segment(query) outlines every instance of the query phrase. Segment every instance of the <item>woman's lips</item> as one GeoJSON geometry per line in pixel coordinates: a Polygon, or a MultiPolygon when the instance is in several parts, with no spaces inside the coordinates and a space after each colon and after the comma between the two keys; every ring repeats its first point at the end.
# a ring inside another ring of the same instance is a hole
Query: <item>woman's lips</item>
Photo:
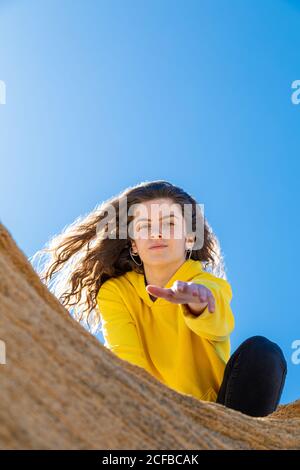
{"type": "Polygon", "coordinates": [[[156,249],[160,249],[168,247],[165,245],[159,245],[161,246],[156,246],[150,247],[151,250],[156,249]]]}

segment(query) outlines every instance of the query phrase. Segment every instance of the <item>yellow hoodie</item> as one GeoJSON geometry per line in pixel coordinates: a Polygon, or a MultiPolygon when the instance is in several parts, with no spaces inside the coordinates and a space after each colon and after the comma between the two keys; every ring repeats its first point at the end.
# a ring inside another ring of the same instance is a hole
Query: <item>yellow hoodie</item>
{"type": "Polygon", "coordinates": [[[215,311],[210,313],[207,306],[203,313],[198,316],[193,315],[184,304],[175,304],[159,297],[153,302],[146,290],[144,274],[140,274],[134,271],[127,272],[118,277],[109,278],[101,286],[97,295],[97,302],[102,322],[102,330],[106,346],[119,357],[143,368],[167,386],[179,392],[191,395],[201,400],[216,401],[218,391],[222,382],[225,366],[230,356],[230,340],[229,336],[234,328],[234,318],[230,305],[232,291],[229,282],[205,271],[200,261],[190,259],[185,261],[173,275],[164,287],[169,288],[177,280],[202,284],[209,288],[215,299],[215,311]]]}

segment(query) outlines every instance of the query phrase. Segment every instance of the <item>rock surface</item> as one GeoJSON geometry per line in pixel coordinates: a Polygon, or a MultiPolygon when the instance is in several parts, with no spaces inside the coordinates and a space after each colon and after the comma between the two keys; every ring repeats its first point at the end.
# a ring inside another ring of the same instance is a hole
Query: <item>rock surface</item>
{"type": "Polygon", "coordinates": [[[192,396],[181,394],[163,385],[141,368],[120,359],[106,348],[71,317],[69,313],[49,291],[41,281],[24,254],[17,246],[8,231],[0,223],[0,338],[6,344],[6,364],[0,364],[1,401],[0,406],[0,449],[157,449],[300,449],[300,400],[290,404],[279,406],[276,412],[264,418],[253,418],[215,403],[198,401],[192,396]]]}

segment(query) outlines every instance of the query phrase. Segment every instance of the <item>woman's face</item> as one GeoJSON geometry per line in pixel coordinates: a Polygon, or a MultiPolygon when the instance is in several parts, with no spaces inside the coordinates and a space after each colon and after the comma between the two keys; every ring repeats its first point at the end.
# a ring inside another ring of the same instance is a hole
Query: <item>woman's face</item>
{"type": "Polygon", "coordinates": [[[187,237],[186,232],[186,226],[181,207],[172,200],[165,198],[158,198],[138,204],[134,207],[133,214],[134,218],[130,225],[134,233],[129,235],[132,239],[132,252],[139,255],[144,264],[149,265],[161,265],[178,261],[185,261],[186,248],[191,248],[193,237],[187,237]],[[155,248],[156,243],[165,245],[160,248],[155,248]]]}

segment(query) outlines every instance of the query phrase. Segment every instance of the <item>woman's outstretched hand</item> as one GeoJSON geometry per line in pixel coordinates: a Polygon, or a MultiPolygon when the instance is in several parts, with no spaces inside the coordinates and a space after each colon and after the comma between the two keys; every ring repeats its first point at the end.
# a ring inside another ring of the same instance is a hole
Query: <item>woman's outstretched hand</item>
{"type": "Polygon", "coordinates": [[[197,315],[201,314],[207,305],[210,313],[215,312],[215,300],[210,290],[203,285],[191,282],[175,281],[171,288],[164,288],[154,285],[147,285],[146,289],[148,293],[156,297],[160,297],[177,304],[187,304],[192,312],[197,315]]]}

